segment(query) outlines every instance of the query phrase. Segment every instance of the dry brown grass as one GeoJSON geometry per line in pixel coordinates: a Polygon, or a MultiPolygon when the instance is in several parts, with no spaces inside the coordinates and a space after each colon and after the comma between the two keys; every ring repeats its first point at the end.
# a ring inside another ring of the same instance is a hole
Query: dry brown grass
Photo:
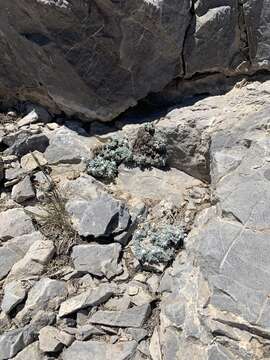
{"type": "Polygon", "coordinates": [[[46,170],[39,162],[33,153],[32,155],[37,163],[39,168],[42,172],[49,186],[47,188],[44,192],[45,199],[42,203],[42,214],[35,214],[30,211],[30,215],[33,217],[38,228],[43,235],[54,242],[58,255],[68,255],[74,244],[78,243],[79,236],[75,230],[73,229],[70,217],[65,208],[66,200],[62,196],[55,183],[46,170]]]}

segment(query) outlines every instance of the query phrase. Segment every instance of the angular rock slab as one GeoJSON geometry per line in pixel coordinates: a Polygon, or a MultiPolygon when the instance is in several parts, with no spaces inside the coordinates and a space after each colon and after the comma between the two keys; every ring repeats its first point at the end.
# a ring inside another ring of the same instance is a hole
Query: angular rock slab
{"type": "Polygon", "coordinates": [[[122,266],[118,262],[121,250],[121,244],[116,244],[98,245],[100,244],[80,245],[74,246],[72,252],[71,256],[76,270],[89,273],[93,275],[100,276],[105,276],[109,279],[118,274],[122,272],[122,266]]]}
{"type": "Polygon", "coordinates": [[[138,306],[122,311],[101,311],[103,310],[98,311],[90,317],[90,322],[96,324],[100,324],[108,326],[123,327],[129,327],[140,328],[144,323],[150,315],[151,311],[151,307],[148,303],[147,305],[138,306]]]}
{"type": "Polygon", "coordinates": [[[93,150],[98,142],[95,138],[82,136],[71,130],[66,127],[61,127],[50,134],[49,145],[46,150],[44,154],[46,159],[50,165],[65,164],[73,164],[80,163],[83,159],[86,160],[92,158],[93,150]]]}
{"type": "Polygon", "coordinates": [[[136,350],[137,345],[137,341],[120,342],[116,344],[109,344],[104,342],[92,341],[84,341],[86,342],[79,341],[75,341],[69,348],[62,353],[63,360],[84,360],[88,359],[103,360],[110,360],[115,357],[118,360],[126,360],[131,359],[136,350]]]}
{"type": "Polygon", "coordinates": [[[5,313],[9,313],[14,307],[23,301],[26,296],[27,292],[26,288],[24,287],[22,283],[17,281],[13,281],[13,282],[7,284],[4,289],[4,294],[3,299],[1,304],[1,308],[5,313]]]}
{"type": "Polygon", "coordinates": [[[16,208],[12,209],[0,213],[0,239],[4,240],[18,236],[25,235],[34,232],[35,230],[34,226],[31,219],[22,209],[16,208]]]}
{"type": "Polygon", "coordinates": [[[31,344],[34,340],[34,334],[33,330],[30,326],[26,326],[26,327],[8,331],[4,333],[0,336],[0,350],[1,348],[0,356],[0,360],[5,360],[13,357],[20,351],[24,349],[27,345],[31,344]]]}
{"type": "Polygon", "coordinates": [[[82,236],[93,236],[95,237],[108,236],[122,232],[128,227],[130,220],[130,216],[128,210],[124,204],[107,196],[103,196],[89,201],[83,200],[76,200],[70,201],[66,204],[66,208],[69,214],[71,215],[75,230],[82,236]]]}
{"type": "Polygon", "coordinates": [[[38,342],[34,342],[21,351],[15,356],[14,360],[43,360],[44,357],[43,356],[39,348],[39,344],[38,342]]]}
{"type": "Polygon", "coordinates": [[[65,332],[58,329],[52,326],[46,326],[40,330],[39,337],[39,345],[42,352],[59,352],[65,346],[70,346],[73,340],[73,336],[70,335],[65,332]]]}
{"type": "Polygon", "coordinates": [[[69,298],[61,304],[59,312],[59,316],[62,317],[70,314],[82,309],[99,305],[106,301],[112,296],[114,292],[114,288],[112,286],[104,285],[100,285],[98,288],[90,289],[74,297],[69,298]]]}

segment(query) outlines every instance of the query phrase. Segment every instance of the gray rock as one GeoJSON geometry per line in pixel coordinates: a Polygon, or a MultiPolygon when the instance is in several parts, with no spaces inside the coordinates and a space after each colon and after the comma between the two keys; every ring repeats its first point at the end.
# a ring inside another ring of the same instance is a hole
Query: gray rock
{"type": "Polygon", "coordinates": [[[31,344],[34,340],[34,334],[33,330],[31,326],[26,326],[26,327],[8,331],[1,335],[0,338],[0,350],[1,348],[0,356],[0,360],[5,360],[13,357],[20,351],[24,349],[27,345],[31,344]]]}
{"type": "Polygon", "coordinates": [[[1,156],[0,158],[0,182],[4,179],[5,173],[4,166],[4,162],[1,156]]]}
{"type": "Polygon", "coordinates": [[[32,99],[47,106],[53,112],[64,112],[68,114],[82,117],[89,121],[99,119],[105,121],[111,120],[148,94],[158,92],[175,79],[174,87],[182,88],[182,79],[187,78],[192,87],[192,94],[199,92],[190,78],[195,74],[221,73],[227,75],[250,72],[260,69],[269,69],[269,10],[267,1],[248,1],[243,4],[228,0],[222,3],[215,1],[197,1],[193,3],[187,0],[180,2],[146,0],[128,1],[123,8],[121,2],[110,2],[104,7],[98,3],[88,4],[84,6],[80,3],[71,3],[67,1],[38,1],[33,8],[30,3],[24,2],[20,8],[13,2],[3,0],[10,18],[22,19],[25,13],[30,13],[23,26],[19,21],[2,22],[1,31],[5,40],[1,45],[2,53],[10,52],[10,58],[1,58],[1,93],[5,93],[7,98],[32,99]],[[84,22],[86,31],[82,31],[79,25],[84,22]],[[67,23],[73,24],[67,31],[65,27],[67,23]],[[26,55],[28,62],[22,54],[22,50],[26,55]],[[106,38],[109,32],[111,41],[106,38]],[[69,42],[65,41],[70,33],[69,42]],[[36,24],[37,17],[41,21],[36,24]]]}
{"type": "Polygon", "coordinates": [[[27,292],[26,287],[20,282],[14,281],[12,282],[7,284],[4,289],[4,294],[3,299],[1,304],[1,308],[5,313],[9,313],[14,307],[23,301],[26,296],[27,292]]]}
{"type": "Polygon", "coordinates": [[[71,298],[69,298],[61,304],[59,312],[59,316],[62,317],[70,314],[82,309],[89,307],[97,306],[105,302],[113,295],[114,291],[114,287],[104,284],[106,285],[101,285],[97,288],[87,290],[81,294],[71,298]]]}
{"type": "Polygon", "coordinates": [[[127,330],[126,328],[126,333],[130,335],[132,338],[134,340],[138,342],[139,342],[148,336],[148,331],[142,328],[128,328],[127,330]]]}
{"type": "Polygon", "coordinates": [[[98,276],[105,276],[109,279],[118,274],[122,272],[122,268],[118,261],[121,250],[121,244],[109,244],[105,245],[93,244],[88,245],[78,245],[73,247],[72,254],[71,256],[76,270],[86,272],[98,276]]]}
{"type": "Polygon", "coordinates": [[[51,116],[50,115],[45,108],[42,107],[37,105],[28,105],[27,108],[28,114],[18,121],[17,125],[20,127],[31,124],[37,122],[42,122],[46,123],[50,121],[51,120],[51,116]]]}
{"type": "MultiPolygon", "coordinates": [[[[47,164],[47,160],[44,158],[43,154],[38,151],[34,151],[30,153],[25,155],[21,158],[21,166],[23,170],[28,171],[32,171],[47,164]]],[[[43,174],[42,171],[41,174],[43,174]]]]}
{"type": "Polygon", "coordinates": [[[67,164],[74,164],[79,163],[83,160],[92,158],[93,150],[98,143],[96,139],[92,137],[91,138],[79,135],[74,131],[71,130],[66,127],[62,127],[52,132],[50,136],[49,146],[45,152],[45,157],[50,165],[54,164],[54,165],[62,163],[67,164]]]}
{"type": "Polygon", "coordinates": [[[15,356],[14,360],[43,360],[44,358],[41,353],[39,349],[39,344],[37,341],[27,346],[25,349],[21,351],[15,356]]]}
{"type": "Polygon", "coordinates": [[[49,140],[47,136],[44,134],[40,134],[29,136],[31,135],[23,133],[15,139],[14,142],[11,147],[3,152],[7,155],[16,155],[19,157],[21,157],[32,151],[38,151],[42,153],[45,151],[49,144],[49,140]]]}
{"type": "Polygon", "coordinates": [[[93,236],[95,237],[108,236],[122,232],[129,226],[130,216],[128,210],[124,204],[107,196],[105,196],[88,201],[84,200],[77,200],[69,201],[66,205],[67,212],[72,216],[72,220],[75,228],[81,236],[93,236]]]}
{"type": "Polygon", "coordinates": [[[0,213],[0,239],[3,240],[24,235],[31,233],[35,231],[35,229],[30,217],[22,210],[24,209],[14,208],[16,209],[11,209],[0,213]]]}
{"type": "Polygon", "coordinates": [[[54,280],[47,278],[43,278],[37,282],[29,292],[25,305],[22,311],[17,315],[17,319],[21,321],[25,319],[28,320],[40,311],[43,310],[52,311],[56,311],[60,304],[68,295],[66,287],[63,281],[54,280]]]}
{"type": "Polygon", "coordinates": [[[90,322],[96,324],[100,324],[109,326],[124,327],[131,327],[140,328],[144,323],[150,315],[151,311],[151,308],[149,304],[145,304],[147,305],[138,306],[122,311],[101,311],[103,310],[98,311],[90,318],[90,322]]]}
{"type": "Polygon", "coordinates": [[[102,335],[106,335],[106,332],[90,324],[85,324],[87,325],[80,326],[77,328],[76,337],[77,340],[84,341],[89,340],[92,336],[96,335],[98,336],[102,335]]]}
{"type": "Polygon", "coordinates": [[[37,278],[38,276],[42,274],[44,267],[51,259],[55,253],[55,249],[54,244],[51,240],[44,240],[34,242],[29,249],[23,258],[14,264],[8,276],[7,281],[18,280],[28,280],[37,278]]]}
{"type": "Polygon", "coordinates": [[[46,326],[40,330],[39,337],[39,342],[40,350],[43,352],[57,352],[61,351],[64,346],[68,346],[67,347],[71,345],[73,341],[73,336],[52,326],[46,326]]]}
{"type": "Polygon", "coordinates": [[[142,171],[138,168],[127,168],[120,165],[119,171],[119,175],[117,179],[115,189],[130,195],[134,198],[144,201],[151,199],[155,201],[160,201],[165,199],[172,202],[174,204],[181,204],[184,200],[184,195],[187,188],[198,185],[201,182],[183,172],[176,169],[171,169],[165,172],[154,168],[150,170],[146,169],[142,171]]]}
{"type": "Polygon", "coordinates": [[[16,237],[6,242],[4,246],[0,247],[0,260],[1,264],[0,271],[0,279],[4,278],[9,272],[14,264],[22,258],[23,258],[26,253],[31,246],[35,241],[39,241],[43,239],[43,237],[40,232],[33,232],[33,233],[16,237]]]}
{"type": "Polygon", "coordinates": [[[12,191],[12,195],[11,195],[13,200],[19,203],[22,203],[35,197],[35,192],[31,181],[29,176],[27,176],[17,184],[13,186],[12,191]]]}
{"type": "Polygon", "coordinates": [[[131,359],[136,350],[137,343],[134,341],[123,342],[115,344],[109,344],[104,342],[92,341],[88,341],[84,342],[80,341],[75,341],[71,346],[62,353],[63,360],[84,360],[88,358],[92,358],[96,360],[109,360],[115,357],[119,360],[124,360],[131,359]]]}

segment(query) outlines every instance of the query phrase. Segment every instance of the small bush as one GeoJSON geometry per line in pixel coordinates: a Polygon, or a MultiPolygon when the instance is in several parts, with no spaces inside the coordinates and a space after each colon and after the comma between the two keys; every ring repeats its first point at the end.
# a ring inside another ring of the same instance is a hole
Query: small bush
{"type": "Polygon", "coordinates": [[[183,228],[180,226],[166,224],[157,227],[149,224],[145,224],[141,229],[139,229],[134,233],[133,240],[132,250],[137,259],[143,264],[145,263],[152,264],[166,264],[173,259],[176,253],[176,250],[180,248],[183,244],[186,234],[183,228]]]}
{"type": "Polygon", "coordinates": [[[93,160],[89,161],[87,171],[91,175],[97,178],[112,180],[118,175],[118,168],[121,164],[125,164],[127,166],[137,166],[143,169],[152,167],[161,168],[165,168],[167,161],[167,153],[165,141],[152,124],[147,124],[139,129],[136,137],[132,142],[127,139],[119,140],[114,139],[109,143],[98,149],[93,160]]]}

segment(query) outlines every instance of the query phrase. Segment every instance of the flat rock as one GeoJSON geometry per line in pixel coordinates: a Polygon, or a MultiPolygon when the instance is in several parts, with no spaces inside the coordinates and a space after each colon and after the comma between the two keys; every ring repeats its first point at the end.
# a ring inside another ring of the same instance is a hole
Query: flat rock
{"type": "Polygon", "coordinates": [[[46,326],[40,330],[39,337],[39,346],[41,351],[44,352],[57,352],[61,351],[64,346],[70,346],[73,340],[73,336],[52,326],[46,326]]]}
{"type": "Polygon", "coordinates": [[[25,176],[23,180],[22,180],[17,184],[13,186],[11,196],[13,200],[19,203],[22,203],[35,197],[35,191],[33,187],[32,183],[29,176],[25,176]]]}
{"type": "Polygon", "coordinates": [[[0,271],[0,279],[6,276],[9,272],[14,264],[21,259],[22,259],[31,246],[36,241],[42,241],[43,237],[40,232],[32,232],[31,234],[19,236],[12,239],[6,242],[0,249],[0,260],[1,264],[0,271]]]}
{"type": "Polygon", "coordinates": [[[31,344],[34,340],[34,335],[33,330],[31,326],[24,326],[26,327],[7,331],[0,336],[0,350],[1,348],[0,356],[0,360],[5,360],[13,357],[20,351],[24,349],[27,345],[31,344]]]}
{"type": "Polygon", "coordinates": [[[118,274],[121,273],[122,269],[121,265],[118,262],[121,250],[121,244],[116,244],[98,245],[100,244],[78,245],[73,247],[72,254],[71,256],[76,270],[86,272],[98,276],[105,276],[109,279],[118,274]]]}
{"type": "Polygon", "coordinates": [[[103,196],[89,201],[83,200],[76,200],[70,201],[66,204],[66,208],[69,214],[71,215],[74,227],[81,236],[93,236],[95,237],[108,236],[122,232],[129,226],[130,216],[128,210],[123,203],[119,202],[108,196],[103,196]]]}
{"type": "Polygon", "coordinates": [[[44,269],[44,265],[48,263],[53,256],[55,252],[55,248],[53,242],[49,240],[40,240],[42,241],[37,241],[33,243],[23,258],[14,264],[8,276],[7,281],[18,280],[34,279],[41,275],[44,269]]]}
{"type": "Polygon", "coordinates": [[[42,310],[51,311],[56,311],[62,301],[64,301],[68,294],[65,282],[44,277],[36,283],[29,292],[25,305],[22,311],[17,315],[17,319],[19,320],[34,318],[35,314],[42,310]]]}
{"type": "Polygon", "coordinates": [[[1,304],[1,308],[5,313],[9,313],[14,307],[23,301],[26,296],[27,292],[26,288],[21,282],[17,281],[15,281],[8,283],[4,288],[4,294],[3,299],[1,304]]]}
{"type": "Polygon", "coordinates": [[[39,348],[39,344],[37,341],[29,345],[15,356],[14,360],[43,360],[44,358],[39,348]]]}
{"type": "Polygon", "coordinates": [[[32,151],[38,151],[42,153],[45,151],[49,144],[49,140],[47,136],[44,134],[31,135],[23,133],[19,136],[15,139],[14,138],[14,143],[6,150],[3,152],[7,155],[15,155],[19,157],[21,157],[31,152],[32,151]]]}
{"type": "Polygon", "coordinates": [[[7,239],[31,233],[35,231],[35,229],[31,219],[22,209],[17,208],[11,209],[0,213],[0,239],[4,240],[7,239]]]}
{"type": "Polygon", "coordinates": [[[129,327],[140,328],[144,323],[150,315],[151,311],[151,306],[148,304],[140,306],[135,306],[132,308],[122,311],[98,311],[90,318],[90,322],[94,324],[100,324],[108,326],[123,327],[129,327]]]}
{"type": "Polygon", "coordinates": [[[63,164],[73,164],[80,163],[84,159],[86,160],[91,158],[93,153],[92,151],[98,143],[96,139],[92,137],[91,138],[79,135],[75,131],[71,130],[66,127],[62,127],[52,132],[54,133],[50,134],[50,140],[49,145],[44,155],[50,165],[63,164]]]}
{"type": "Polygon", "coordinates": [[[183,172],[173,168],[167,171],[164,171],[154,168],[150,170],[146,169],[142,171],[138,168],[127,168],[120,165],[118,178],[116,180],[116,189],[128,194],[135,198],[139,199],[143,201],[149,199],[158,201],[167,200],[178,206],[184,201],[184,196],[186,189],[193,186],[200,185],[200,181],[190,176],[183,172]]]}
{"type": "Polygon", "coordinates": [[[114,291],[114,287],[109,285],[101,285],[97,288],[90,289],[77,296],[69,298],[61,304],[59,312],[59,316],[62,317],[70,314],[82,309],[89,307],[97,306],[105,302],[113,295],[114,291]]]}
{"type": "Polygon", "coordinates": [[[24,155],[21,159],[21,166],[23,170],[28,171],[32,171],[38,168],[47,164],[47,161],[41,152],[37,151],[32,151],[34,152],[24,155]]]}
{"type": "Polygon", "coordinates": [[[111,360],[114,356],[118,360],[124,360],[131,359],[136,350],[137,345],[136,341],[121,342],[116,344],[109,344],[104,342],[92,341],[84,341],[86,342],[79,341],[75,341],[68,349],[63,352],[62,356],[63,360],[85,360],[89,358],[97,360],[111,360]]]}

